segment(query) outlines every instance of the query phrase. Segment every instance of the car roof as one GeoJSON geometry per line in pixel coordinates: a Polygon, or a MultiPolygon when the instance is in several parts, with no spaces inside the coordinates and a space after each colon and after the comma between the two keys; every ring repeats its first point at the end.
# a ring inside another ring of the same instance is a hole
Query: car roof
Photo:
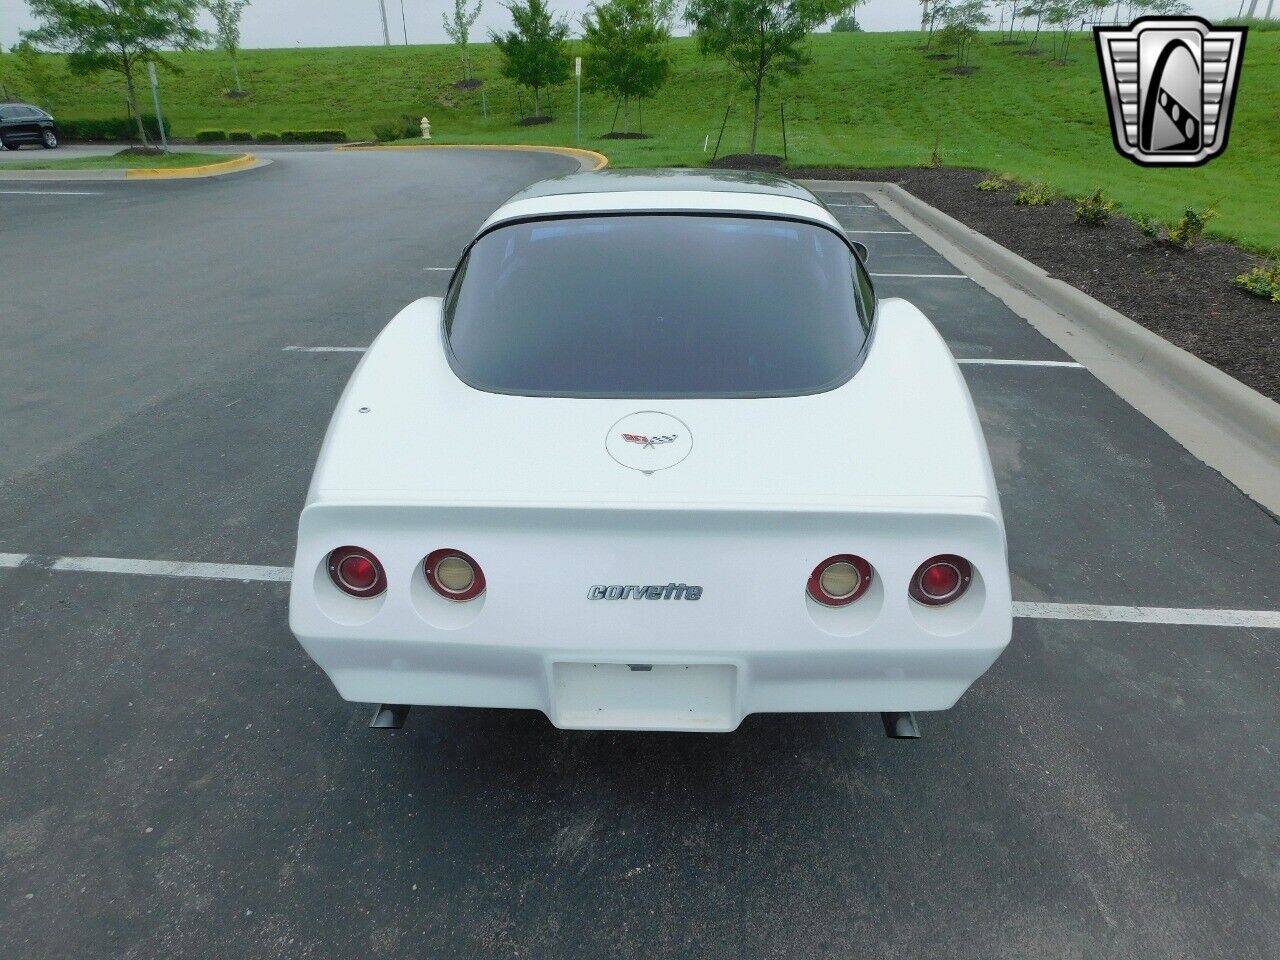
{"type": "Polygon", "coordinates": [[[699,169],[657,169],[605,170],[573,174],[537,182],[511,197],[485,222],[481,232],[503,221],[561,216],[633,212],[704,213],[736,213],[809,219],[840,229],[826,208],[810,191],[790,180],[773,175],[749,171],[699,169]]]}

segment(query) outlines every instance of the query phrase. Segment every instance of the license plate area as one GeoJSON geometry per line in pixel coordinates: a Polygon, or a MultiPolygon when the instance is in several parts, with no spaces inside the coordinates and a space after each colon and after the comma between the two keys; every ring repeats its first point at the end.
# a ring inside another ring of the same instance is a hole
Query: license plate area
{"type": "Polygon", "coordinates": [[[571,729],[700,730],[732,730],[736,725],[734,702],[737,668],[731,664],[711,664],[707,665],[558,662],[552,665],[552,699],[556,726],[571,729]]]}

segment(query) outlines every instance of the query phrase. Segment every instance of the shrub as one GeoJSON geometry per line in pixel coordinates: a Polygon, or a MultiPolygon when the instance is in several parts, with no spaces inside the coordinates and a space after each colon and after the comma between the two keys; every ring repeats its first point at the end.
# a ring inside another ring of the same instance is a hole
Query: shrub
{"type": "Polygon", "coordinates": [[[1248,292],[1256,296],[1269,299],[1274,303],[1280,304],[1280,260],[1255,267],[1249,271],[1236,277],[1234,282],[1248,292]]]}
{"type": "MultiPolygon", "coordinates": [[[[137,129],[135,121],[127,116],[121,118],[78,120],[58,119],[57,128],[60,136],[64,141],[93,142],[132,142],[137,140],[137,129]]],[[[154,116],[144,116],[143,121],[149,136],[158,136],[159,127],[154,116]]],[[[165,133],[170,134],[170,126],[166,120],[165,133]]]]}
{"type": "Polygon", "coordinates": [[[374,123],[372,128],[375,139],[382,142],[386,142],[421,137],[421,130],[420,121],[412,116],[405,115],[398,118],[374,123]]]}
{"type": "Polygon", "coordinates": [[[979,182],[976,186],[978,190],[986,192],[992,192],[1004,190],[1011,185],[1012,181],[1003,175],[996,175],[979,182]]]}
{"type": "Polygon", "coordinates": [[[258,143],[278,143],[281,139],[281,133],[273,131],[259,131],[255,138],[258,143]]]}
{"type": "Polygon", "coordinates": [[[254,138],[251,131],[243,130],[232,130],[227,132],[227,139],[236,142],[251,142],[254,138]]]}
{"type": "Polygon", "coordinates": [[[1157,240],[1165,245],[1184,250],[1192,249],[1202,236],[1205,226],[1217,213],[1212,209],[1201,211],[1188,208],[1178,220],[1164,228],[1157,240]]]}
{"type": "Polygon", "coordinates": [[[1075,221],[1085,226],[1104,226],[1118,206],[1116,201],[1103,195],[1100,189],[1091,194],[1075,198],[1075,221]]]}
{"type": "Polygon", "coordinates": [[[1153,239],[1158,238],[1162,227],[1161,223],[1157,220],[1144,214],[1133,214],[1132,220],[1141,233],[1153,239]]]}
{"type": "Polygon", "coordinates": [[[1038,206],[1051,205],[1057,197],[1056,192],[1046,184],[1040,183],[1034,183],[1025,187],[1016,194],[1014,201],[1015,205],[1038,206]]]}
{"type": "Polygon", "coordinates": [[[194,138],[196,143],[217,143],[227,141],[228,135],[225,130],[217,129],[204,129],[196,132],[194,138]]]}
{"type": "Polygon", "coordinates": [[[281,133],[280,137],[282,143],[342,143],[347,141],[347,136],[344,131],[333,129],[310,129],[306,130],[286,130],[281,133]]]}
{"type": "Polygon", "coordinates": [[[937,169],[944,165],[944,159],[940,149],[940,134],[935,136],[935,141],[928,165],[931,168],[937,169]]]}

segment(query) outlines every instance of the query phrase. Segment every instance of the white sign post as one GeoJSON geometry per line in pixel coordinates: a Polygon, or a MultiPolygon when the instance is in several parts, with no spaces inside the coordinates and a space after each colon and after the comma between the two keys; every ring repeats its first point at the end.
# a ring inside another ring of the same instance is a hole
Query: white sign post
{"type": "Polygon", "coordinates": [[[576,100],[576,128],[575,143],[580,145],[581,137],[581,88],[582,58],[578,55],[575,59],[575,72],[577,93],[576,100]]]}
{"type": "Polygon", "coordinates": [[[148,62],[148,72],[159,131],[163,149],[165,153],[169,151],[158,91],[158,83],[157,74],[154,62],[148,62]]]}

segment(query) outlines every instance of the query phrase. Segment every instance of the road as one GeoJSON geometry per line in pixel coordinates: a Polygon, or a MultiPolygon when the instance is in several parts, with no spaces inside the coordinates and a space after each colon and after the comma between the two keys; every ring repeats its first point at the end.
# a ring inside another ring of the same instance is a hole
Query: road
{"type": "MultiPolygon", "coordinates": [[[[54,556],[288,565],[298,510],[330,411],[359,354],[296,351],[286,347],[363,347],[405,302],[441,291],[468,235],[501,200],[527,182],[574,168],[545,154],[442,153],[297,153],[261,170],[208,182],[50,186],[0,197],[0,383],[0,551],[37,556],[0,574],[0,772],[0,957],[692,957],[1273,958],[1280,935],[1280,668],[1275,629],[1018,618],[1012,647],[951,712],[923,716],[924,740],[885,741],[873,716],[753,716],[728,736],[561,733],[538,713],[416,709],[402,732],[368,731],[368,707],[344,703],[287,632],[285,584],[50,570],[54,556]]],[[[881,296],[907,295],[934,318],[963,365],[987,435],[1008,522],[1016,600],[1226,610],[1280,610],[1280,525],[1108,390],[998,301],[858,193],[830,193],[844,226],[869,245],[881,296]]]]}

